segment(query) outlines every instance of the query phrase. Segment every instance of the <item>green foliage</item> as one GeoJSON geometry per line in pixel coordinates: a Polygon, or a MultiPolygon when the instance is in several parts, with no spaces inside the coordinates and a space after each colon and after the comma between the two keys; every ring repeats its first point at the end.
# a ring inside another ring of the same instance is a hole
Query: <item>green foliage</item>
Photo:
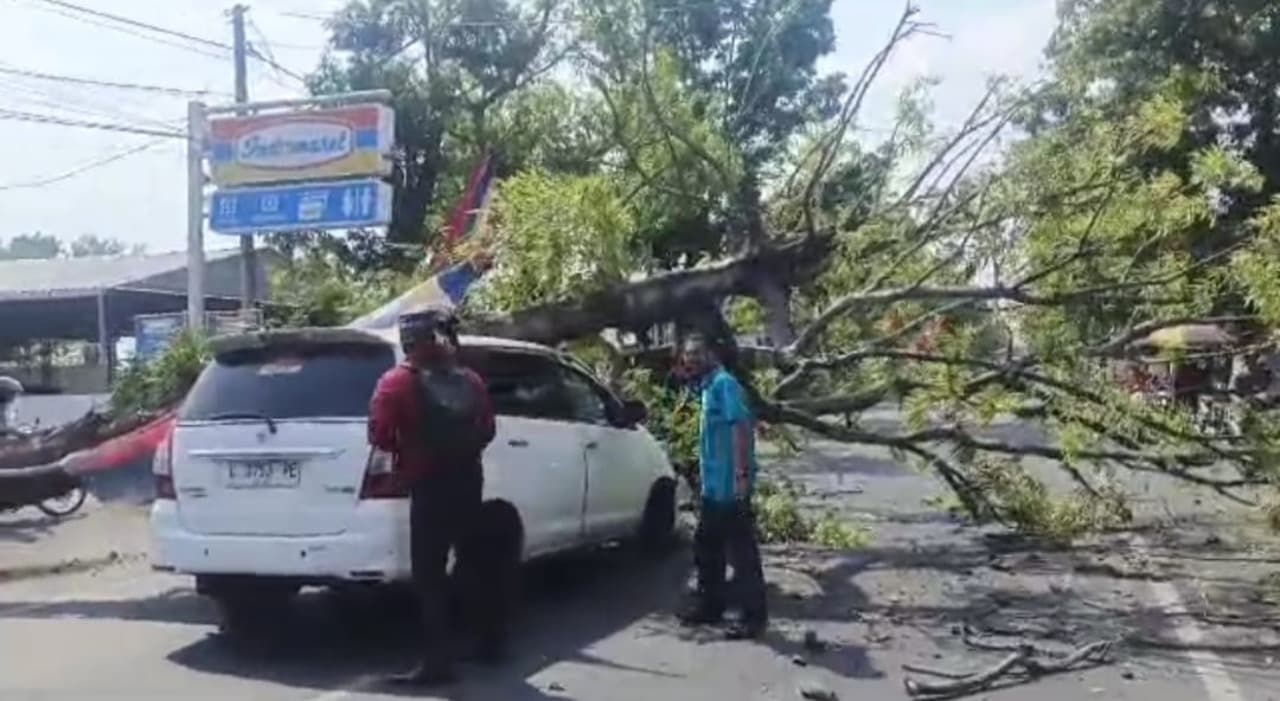
{"type": "Polygon", "coordinates": [[[118,240],[100,237],[92,234],[84,234],[71,241],[68,247],[68,253],[74,258],[93,256],[115,256],[128,253],[136,255],[142,253],[144,249],[142,245],[129,246],[118,240]]]}
{"type": "Polygon", "coordinates": [[[1030,534],[1062,542],[1068,542],[1087,533],[1117,528],[1128,524],[1133,519],[1123,494],[1115,490],[1099,490],[1098,495],[1080,491],[1067,498],[1055,498],[1044,484],[1028,473],[1023,465],[1011,460],[986,458],[975,461],[975,485],[983,492],[994,512],[993,516],[1030,534]]]}
{"type": "Polygon", "coordinates": [[[816,62],[836,47],[829,0],[804,0],[788,3],[772,3],[749,0],[702,0],[659,7],[641,0],[610,0],[585,6],[584,34],[598,64],[615,75],[633,71],[648,60],[649,42],[670,54],[681,84],[695,95],[697,111],[717,116],[718,126],[755,163],[765,163],[800,129],[812,121],[830,116],[842,84],[840,77],[819,77],[816,62]]]}
{"type": "Polygon", "coordinates": [[[634,226],[633,213],[624,203],[613,181],[601,176],[555,176],[532,170],[502,182],[491,216],[498,256],[495,267],[478,293],[480,304],[504,311],[576,297],[621,281],[644,266],[644,258],[632,250],[634,226]]]}
{"type": "Polygon", "coordinates": [[[62,243],[56,237],[37,232],[15,236],[5,244],[0,240],[0,259],[45,259],[58,257],[62,250],[62,243]]]}
{"type": "MultiPolygon", "coordinates": [[[[539,160],[517,150],[520,140],[503,138],[514,133],[510,117],[519,115],[519,109],[502,117],[508,99],[530,86],[564,54],[567,3],[543,0],[526,3],[503,0],[353,0],[329,21],[331,49],[308,84],[315,95],[386,87],[393,92],[399,153],[395,180],[400,183],[390,235],[394,241],[426,243],[436,235],[442,217],[462,189],[468,173],[488,146],[502,146],[511,162],[518,164],[539,160]]],[[[566,120],[574,113],[561,111],[566,120]]]]}
{"type": "MultiPolygon", "coordinates": [[[[839,299],[850,303],[784,370],[755,373],[760,394],[806,412],[829,435],[844,425],[841,405],[898,401],[906,426],[889,438],[851,418],[843,433],[944,471],[968,508],[1059,540],[1124,523],[1128,517],[1110,474],[1117,461],[1089,456],[1106,447],[1152,456],[1144,466],[1172,470],[1169,456],[1218,448],[1186,413],[1132,402],[1115,384],[1102,344],[1145,321],[1246,312],[1280,324],[1280,199],[1280,140],[1274,139],[1280,66],[1275,3],[1161,0],[1072,0],[1063,4],[1046,84],[1031,92],[1000,83],[967,125],[996,125],[1012,117],[1026,129],[1014,143],[931,125],[928,81],[912,84],[902,95],[891,133],[873,143],[859,131],[827,153],[840,77],[821,77],[815,63],[835,42],[827,0],[778,4],[719,0],[658,7],[644,0],[613,0],[569,6],[487,0],[366,0],[348,5],[333,22],[333,51],[312,82],[316,91],[391,87],[402,137],[393,239],[417,244],[431,239],[480,155],[493,147],[503,154],[502,178],[490,215],[498,265],[468,304],[503,311],[579,297],[639,274],[683,268],[739,250],[760,209],[765,236],[796,239],[813,226],[832,235],[836,249],[820,273],[789,290],[791,321],[801,329],[839,299]],[[1081,490],[1065,499],[1030,474],[1017,453],[980,430],[1011,416],[1040,421],[1081,490]],[[568,46],[574,79],[546,70],[568,46]],[[780,397],[774,389],[809,361],[818,361],[780,397]],[[807,181],[821,166],[830,168],[808,197],[807,181]],[[1007,147],[998,155],[982,152],[991,142],[1007,147]],[[965,300],[960,290],[991,285],[965,300]]],[[[389,298],[407,284],[421,247],[379,247],[357,234],[341,245],[307,240],[279,281],[283,301],[298,310],[283,323],[337,324],[389,298]]],[[[649,404],[652,427],[685,470],[696,465],[697,403],[596,345],[581,347],[626,393],[649,404]]],[[[761,487],[761,519],[773,540],[846,540],[835,516],[806,516],[798,489],[785,485],[761,487]]],[[[1254,476],[1276,469],[1280,424],[1252,412],[1236,449],[1254,476]]],[[[765,307],[751,299],[736,299],[726,310],[735,332],[753,334],[765,326],[765,307]]],[[[791,425],[761,425],[761,438],[790,451],[800,442],[791,425]]]]}
{"type": "Polygon", "coordinates": [[[648,410],[649,419],[647,426],[651,433],[664,444],[670,460],[683,472],[698,469],[699,427],[699,406],[695,398],[686,392],[680,392],[661,385],[654,378],[651,371],[639,367],[624,371],[620,388],[625,396],[644,402],[648,410]]]}
{"type": "Polygon", "coordinates": [[[816,516],[808,513],[801,503],[804,493],[802,488],[788,479],[761,480],[757,487],[754,504],[762,541],[768,543],[807,543],[835,549],[855,549],[864,547],[869,543],[870,535],[866,529],[854,526],[842,521],[834,511],[825,511],[816,516]]]}
{"type": "Polygon", "coordinates": [[[35,259],[49,259],[67,256],[75,258],[91,256],[103,256],[120,255],[125,253],[140,254],[145,248],[139,245],[129,246],[116,239],[100,237],[92,234],[84,234],[67,244],[54,236],[35,232],[12,237],[7,243],[0,239],[0,260],[35,259]]]}
{"type": "Polygon", "coordinates": [[[191,334],[183,333],[177,337],[164,353],[147,363],[136,363],[119,375],[113,384],[110,403],[114,415],[127,415],[132,413],[160,411],[171,407],[182,399],[193,384],[211,357],[207,347],[203,340],[191,334]]]}
{"type": "Polygon", "coordinates": [[[412,286],[413,278],[391,270],[367,271],[345,264],[334,256],[312,249],[276,271],[272,282],[274,299],[283,311],[269,320],[273,325],[290,326],[340,326],[388,301],[412,286]]]}

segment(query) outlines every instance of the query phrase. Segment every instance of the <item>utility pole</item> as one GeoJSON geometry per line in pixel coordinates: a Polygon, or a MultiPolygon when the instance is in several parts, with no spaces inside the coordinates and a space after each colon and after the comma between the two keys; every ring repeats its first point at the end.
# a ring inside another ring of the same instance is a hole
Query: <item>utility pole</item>
{"type": "MultiPolygon", "coordinates": [[[[245,13],[249,7],[238,3],[229,10],[232,16],[235,81],[235,103],[248,103],[247,70],[247,50],[245,26],[245,13]]],[[[252,309],[257,298],[257,268],[254,236],[243,234],[240,238],[241,266],[241,309],[246,310],[252,309]]],[[[246,114],[242,111],[237,114],[246,114]]]]}
{"type": "Polygon", "coordinates": [[[187,174],[187,257],[188,279],[187,291],[188,313],[188,329],[194,334],[202,334],[204,329],[204,284],[205,262],[203,247],[204,205],[203,189],[205,182],[202,164],[205,141],[205,105],[198,101],[188,102],[188,128],[186,148],[187,174]]]}

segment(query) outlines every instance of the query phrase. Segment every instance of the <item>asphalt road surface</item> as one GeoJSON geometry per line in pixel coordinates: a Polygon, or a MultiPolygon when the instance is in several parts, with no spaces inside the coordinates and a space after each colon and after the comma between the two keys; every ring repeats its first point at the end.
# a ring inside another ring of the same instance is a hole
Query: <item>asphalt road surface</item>
{"type": "MultiPolygon", "coordinates": [[[[938,490],[932,479],[896,466],[885,455],[824,445],[784,465],[808,487],[816,506],[838,510],[872,529],[874,544],[857,552],[826,552],[802,548],[770,548],[767,559],[773,626],[758,642],[724,642],[712,631],[684,630],[673,619],[687,585],[690,558],[684,548],[656,561],[621,548],[531,566],[511,659],[500,668],[464,667],[464,682],[439,692],[439,698],[523,700],[797,699],[803,690],[835,693],[833,699],[906,699],[903,664],[967,671],[992,666],[1009,652],[974,648],[1022,642],[1060,652],[1097,640],[1116,639],[1112,664],[989,689],[973,697],[992,701],[1110,699],[1177,701],[1280,701],[1280,640],[1273,606],[1257,598],[1255,586],[1280,560],[1234,524],[1232,513],[1165,485],[1146,485],[1144,505],[1167,527],[1059,548],[960,524],[924,502],[938,490]],[[821,650],[805,648],[806,634],[821,640],[821,650]],[[961,636],[964,624],[972,624],[976,638],[961,636]]],[[[138,518],[103,524],[121,530],[119,559],[99,567],[0,582],[0,699],[241,699],[325,701],[390,698],[403,693],[382,684],[379,677],[412,665],[415,637],[409,612],[390,596],[342,597],[323,592],[306,593],[280,617],[278,632],[244,646],[218,636],[213,608],[194,594],[187,578],[151,572],[136,552],[138,518]]],[[[58,531],[52,527],[22,547],[56,547],[58,531]]],[[[18,532],[0,522],[0,543],[18,532]]],[[[104,518],[92,511],[76,527],[104,518]]]]}

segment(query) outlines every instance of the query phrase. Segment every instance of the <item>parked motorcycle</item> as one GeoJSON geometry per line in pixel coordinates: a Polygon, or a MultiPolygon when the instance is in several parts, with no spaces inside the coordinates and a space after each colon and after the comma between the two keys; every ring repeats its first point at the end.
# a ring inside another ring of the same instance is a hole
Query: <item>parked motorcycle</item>
{"type": "MultiPolygon", "coordinates": [[[[84,504],[87,498],[87,493],[83,485],[77,479],[75,484],[67,491],[61,494],[48,497],[31,505],[50,517],[57,518],[65,518],[77,512],[84,504]]],[[[15,511],[28,504],[14,504],[0,502],[0,512],[15,511]]]]}
{"type": "MultiPolygon", "coordinates": [[[[85,503],[87,495],[83,482],[79,477],[68,475],[67,480],[59,480],[56,493],[45,495],[40,499],[32,501],[29,496],[22,502],[5,502],[3,497],[0,497],[0,513],[14,511],[28,505],[34,506],[48,516],[55,518],[65,518],[77,512],[85,503]]],[[[22,435],[32,432],[33,427],[18,427],[9,422],[7,426],[0,423],[0,438],[9,435],[22,435]]]]}

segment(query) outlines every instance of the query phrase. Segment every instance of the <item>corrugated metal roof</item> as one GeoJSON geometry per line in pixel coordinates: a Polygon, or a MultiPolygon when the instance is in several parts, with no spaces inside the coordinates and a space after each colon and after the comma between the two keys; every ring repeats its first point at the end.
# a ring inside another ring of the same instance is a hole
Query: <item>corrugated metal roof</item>
{"type": "MultiPolygon", "coordinates": [[[[103,290],[133,286],[146,279],[184,269],[186,265],[186,252],[155,254],[0,261],[0,301],[31,299],[73,298],[94,295],[103,290]]],[[[208,263],[240,255],[237,248],[219,251],[207,251],[205,256],[208,263]]]]}

